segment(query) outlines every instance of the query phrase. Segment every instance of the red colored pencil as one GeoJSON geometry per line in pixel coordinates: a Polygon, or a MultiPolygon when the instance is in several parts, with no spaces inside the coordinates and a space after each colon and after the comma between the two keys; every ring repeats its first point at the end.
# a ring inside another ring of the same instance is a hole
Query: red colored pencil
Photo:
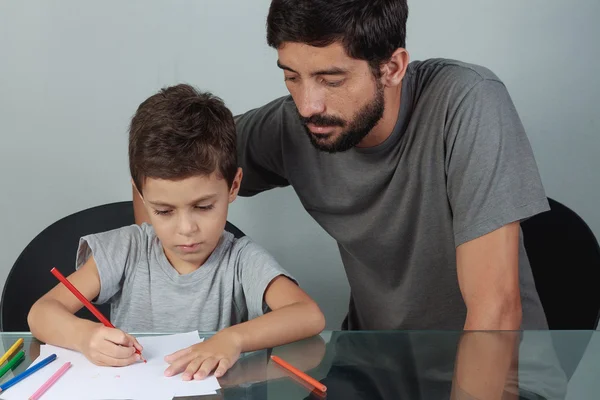
{"type": "MultiPolygon", "coordinates": [[[[51,273],[73,293],[82,303],[87,309],[95,315],[97,319],[107,327],[114,328],[116,327],[90,302],[83,296],[81,292],[62,275],[56,268],[52,268],[51,273]]],[[[135,349],[135,352],[140,355],[141,359],[146,362],[141,353],[138,349],[135,349]]]]}
{"type": "Polygon", "coordinates": [[[327,389],[327,387],[315,379],[309,376],[291,365],[277,356],[271,355],[271,359],[276,363],[287,370],[292,373],[299,378],[311,385],[315,388],[324,393],[327,389]]]}

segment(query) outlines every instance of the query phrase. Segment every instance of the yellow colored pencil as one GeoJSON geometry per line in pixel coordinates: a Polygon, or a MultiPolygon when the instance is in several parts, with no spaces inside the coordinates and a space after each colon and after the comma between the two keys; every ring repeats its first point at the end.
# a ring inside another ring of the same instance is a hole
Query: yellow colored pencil
{"type": "Polygon", "coordinates": [[[7,359],[11,357],[12,354],[16,352],[17,349],[21,346],[23,342],[23,338],[19,338],[8,350],[0,359],[0,365],[4,363],[7,359]]]}

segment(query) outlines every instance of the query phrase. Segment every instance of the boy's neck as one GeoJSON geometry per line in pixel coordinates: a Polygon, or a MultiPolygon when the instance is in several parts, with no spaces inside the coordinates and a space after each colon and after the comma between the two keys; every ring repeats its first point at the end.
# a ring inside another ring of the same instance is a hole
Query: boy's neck
{"type": "Polygon", "coordinates": [[[197,270],[203,266],[212,253],[208,254],[201,262],[197,264],[188,262],[179,258],[172,254],[163,247],[163,251],[168,261],[171,265],[178,273],[180,275],[185,275],[193,272],[197,270]]]}

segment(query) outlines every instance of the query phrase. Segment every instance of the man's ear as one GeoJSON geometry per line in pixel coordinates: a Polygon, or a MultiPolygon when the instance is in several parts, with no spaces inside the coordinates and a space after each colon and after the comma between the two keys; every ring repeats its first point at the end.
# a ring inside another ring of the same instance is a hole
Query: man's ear
{"type": "Polygon", "coordinates": [[[389,61],[382,65],[381,70],[382,73],[381,80],[384,86],[389,87],[394,87],[400,85],[405,75],[409,62],[409,55],[406,49],[402,48],[398,48],[392,55],[389,61]]]}
{"type": "Polygon", "coordinates": [[[241,168],[238,168],[237,172],[231,186],[229,194],[229,203],[233,202],[236,198],[239,192],[241,184],[241,181],[243,177],[243,172],[241,168]]]}

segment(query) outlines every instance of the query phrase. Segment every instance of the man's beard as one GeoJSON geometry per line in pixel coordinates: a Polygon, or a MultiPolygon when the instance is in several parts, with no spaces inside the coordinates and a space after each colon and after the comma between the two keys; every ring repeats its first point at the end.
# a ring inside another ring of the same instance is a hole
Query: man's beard
{"type": "Polygon", "coordinates": [[[343,152],[348,150],[358,145],[368,134],[372,130],[382,117],[385,109],[384,100],[384,93],[383,86],[378,84],[374,99],[361,108],[353,120],[349,123],[341,119],[336,117],[318,114],[306,118],[298,114],[300,119],[313,146],[319,150],[330,153],[343,152]],[[335,126],[344,128],[347,127],[334,142],[326,142],[321,140],[310,131],[307,125],[308,123],[318,126],[322,126],[331,127],[335,126]]]}

